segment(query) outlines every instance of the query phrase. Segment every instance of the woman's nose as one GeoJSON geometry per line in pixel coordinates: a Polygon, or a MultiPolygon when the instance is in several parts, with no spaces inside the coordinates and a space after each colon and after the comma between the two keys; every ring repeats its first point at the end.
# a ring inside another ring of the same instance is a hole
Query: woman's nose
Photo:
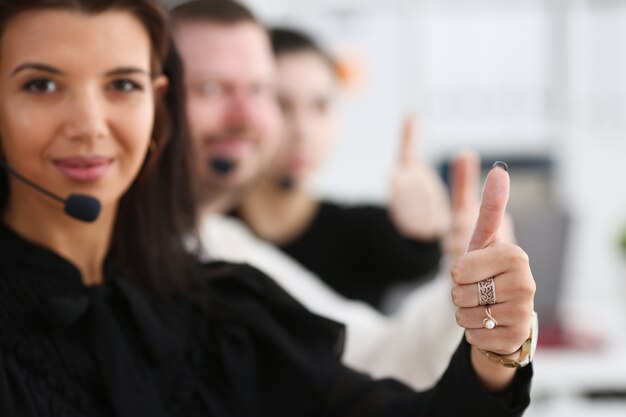
{"type": "Polygon", "coordinates": [[[107,130],[106,104],[104,98],[94,89],[85,89],[75,92],[69,99],[68,111],[65,127],[65,133],[68,138],[75,140],[95,140],[106,136],[107,130]]]}

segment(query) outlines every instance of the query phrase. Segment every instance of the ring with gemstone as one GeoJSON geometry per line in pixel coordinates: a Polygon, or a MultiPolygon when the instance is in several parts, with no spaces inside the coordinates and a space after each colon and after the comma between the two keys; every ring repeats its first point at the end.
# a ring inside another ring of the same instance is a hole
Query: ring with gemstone
{"type": "Polygon", "coordinates": [[[483,319],[483,327],[489,330],[491,330],[498,326],[498,322],[492,315],[490,306],[485,308],[485,313],[487,317],[483,319]]]}
{"type": "Polygon", "coordinates": [[[495,285],[493,277],[491,277],[484,280],[477,282],[477,288],[479,301],[479,305],[492,305],[496,303],[496,296],[495,285]]]}

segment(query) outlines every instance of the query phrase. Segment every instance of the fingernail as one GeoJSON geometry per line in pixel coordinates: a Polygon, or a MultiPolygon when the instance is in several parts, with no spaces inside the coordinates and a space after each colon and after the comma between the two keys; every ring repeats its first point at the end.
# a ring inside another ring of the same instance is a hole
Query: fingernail
{"type": "Polygon", "coordinates": [[[493,164],[492,168],[494,168],[498,167],[503,169],[508,172],[508,166],[505,162],[499,161],[497,161],[493,164]]]}

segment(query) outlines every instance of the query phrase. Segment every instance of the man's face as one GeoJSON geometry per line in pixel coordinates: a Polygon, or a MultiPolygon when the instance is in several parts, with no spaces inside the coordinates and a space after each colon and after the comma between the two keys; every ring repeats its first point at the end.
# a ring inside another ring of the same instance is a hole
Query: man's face
{"type": "Polygon", "coordinates": [[[267,35],[259,26],[253,23],[243,23],[228,25],[206,22],[182,22],[175,32],[176,43],[185,66],[185,80],[187,95],[187,112],[194,148],[194,174],[198,191],[204,200],[217,193],[239,190],[256,179],[268,164],[276,148],[279,114],[274,92],[275,64],[267,35]],[[215,168],[216,161],[227,161],[231,168],[225,172],[215,168]]]}

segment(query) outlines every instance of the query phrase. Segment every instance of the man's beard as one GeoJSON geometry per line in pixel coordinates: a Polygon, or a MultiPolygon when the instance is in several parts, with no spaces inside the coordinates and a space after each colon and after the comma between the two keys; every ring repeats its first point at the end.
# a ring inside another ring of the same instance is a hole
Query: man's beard
{"type": "Polygon", "coordinates": [[[250,184],[254,182],[256,174],[248,174],[241,172],[251,165],[253,159],[259,159],[258,151],[261,135],[258,130],[246,124],[240,124],[223,130],[218,133],[210,133],[203,136],[200,143],[209,149],[218,143],[232,141],[249,141],[254,148],[254,154],[242,157],[233,156],[226,152],[209,152],[209,155],[201,156],[202,160],[198,162],[198,171],[196,192],[199,202],[204,205],[227,198],[231,195],[237,195],[250,184]],[[240,178],[241,174],[250,176],[250,178],[240,178]]]}

